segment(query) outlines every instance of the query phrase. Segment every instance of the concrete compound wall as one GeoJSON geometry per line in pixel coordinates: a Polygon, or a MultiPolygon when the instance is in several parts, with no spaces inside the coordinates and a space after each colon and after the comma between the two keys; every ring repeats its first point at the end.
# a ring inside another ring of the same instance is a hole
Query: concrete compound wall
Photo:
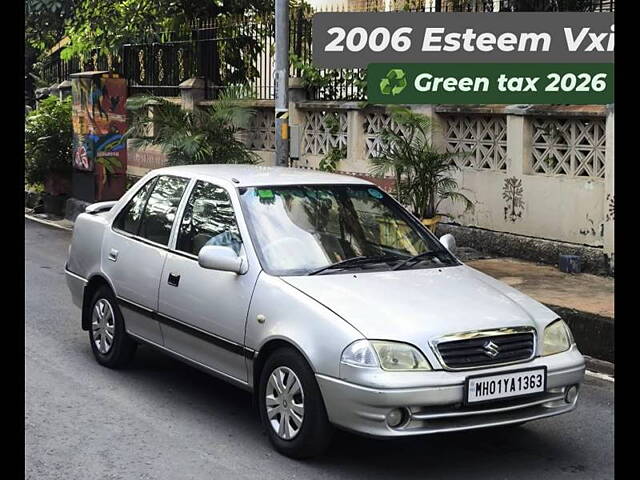
{"type": "MultiPolygon", "coordinates": [[[[601,248],[612,268],[614,257],[614,196],[613,183],[614,161],[614,106],[472,106],[468,105],[448,106],[415,105],[409,107],[432,117],[434,125],[432,142],[442,150],[472,152],[455,159],[460,168],[454,175],[466,196],[474,202],[474,209],[465,213],[460,205],[444,204],[440,208],[449,215],[443,221],[465,226],[591,247],[601,248]]],[[[370,157],[376,154],[380,140],[378,133],[385,127],[395,128],[387,110],[380,106],[365,106],[357,102],[322,102],[305,100],[305,91],[296,79],[291,79],[290,117],[292,152],[299,150],[299,158],[291,161],[293,167],[317,168],[322,157],[333,148],[346,147],[348,157],[338,165],[338,171],[370,177],[370,157]]],[[[255,105],[257,113],[253,128],[248,133],[248,142],[266,166],[275,164],[273,105],[262,100],[255,105]]],[[[129,172],[135,176],[162,165],[162,155],[157,148],[131,152],[129,172]]],[[[386,189],[393,185],[389,180],[373,179],[386,189]]],[[[205,105],[210,102],[198,101],[194,104],[205,105]]],[[[183,104],[194,105],[190,101],[183,99],[183,104]]],[[[182,96],[191,94],[186,88],[182,96]]]]}

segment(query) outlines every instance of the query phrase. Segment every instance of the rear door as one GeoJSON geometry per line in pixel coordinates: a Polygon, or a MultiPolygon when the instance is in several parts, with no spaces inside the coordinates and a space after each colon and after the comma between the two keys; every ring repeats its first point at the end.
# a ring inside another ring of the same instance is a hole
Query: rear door
{"type": "Polygon", "coordinates": [[[163,345],[162,334],[158,323],[151,313],[157,310],[158,288],[172,230],[179,204],[189,182],[189,178],[165,175],[153,178],[139,190],[118,214],[103,240],[103,269],[112,283],[129,332],[158,344],[163,345]]]}
{"type": "Polygon", "coordinates": [[[207,181],[197,180],[185,204],[181,220],[177,227],[175,245],[167,255],[159,291],[159,311],[165,346],[222,374],[245,383],[247,382],[244,342],[245,322],[250,300],[259,270],[257,262],[248,262],[249,266],[247,273],[243,274],[205,269],[199,266],[197,258],[199,251],[205,244],[229,246],[247,261],[247,254],[236,216],[238,206],[234,205],[232,193],[221,186],[207,181]]]}

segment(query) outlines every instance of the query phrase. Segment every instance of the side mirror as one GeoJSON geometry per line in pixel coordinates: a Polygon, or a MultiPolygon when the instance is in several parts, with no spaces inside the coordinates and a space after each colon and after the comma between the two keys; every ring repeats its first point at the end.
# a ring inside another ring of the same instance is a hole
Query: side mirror
{"type": "Polygon", "coordinates": [[[442,236],[439,240],[442,244],[450,253],[455,254],[457,247],[455,237],[451,234],[446,234],[442,236]]]}
{"type": "Polygon", "coordinates": [[[202,268],[223,271],[233,272],[237,274],[245,273],[245,261],[235,253],[235,252],[231,247],[221,246],[205,245],[200,250],[198,256],[198,263],[202,268]]]}

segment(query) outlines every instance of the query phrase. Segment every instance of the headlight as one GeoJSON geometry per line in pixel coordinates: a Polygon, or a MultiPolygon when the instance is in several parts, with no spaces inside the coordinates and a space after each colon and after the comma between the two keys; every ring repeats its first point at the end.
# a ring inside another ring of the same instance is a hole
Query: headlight
{"type": "Polygon", "coordinates": [[[383,370],[398,371],[422,371],[431,370],[429,363],[421,352],[416,348],[405,343],[384,341],[370,341],[362,339],[355,342],[348,346],[343,352],[341,362],[347,364],[364,367],[375,367],[380,366],[383,370]]]}
{"type": "Polygon", "coordinates": [[[371,343],[375,350],[380,361],[381,368],[385,370],[408,370],[412,371],[419,370],[431,370],[429,363],[421,352],[416,348],[407,344],[394,342],[372,341],[371,343]]]}
{"type": "Polygon", "coordinates": [[[562,320],[556,320],[545,328],[543,342],[542,356],[550,355],[563,352],[569,349],[573,343],[573,338],[570,330],[567,324],[562,320]]]}

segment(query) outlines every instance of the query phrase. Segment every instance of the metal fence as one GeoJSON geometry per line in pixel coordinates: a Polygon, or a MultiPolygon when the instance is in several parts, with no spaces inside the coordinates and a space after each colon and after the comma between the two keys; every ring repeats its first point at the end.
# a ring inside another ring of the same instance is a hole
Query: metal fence
{"type": "MultiPolygon", "coordinates": [[[[273,71],[275,54],[274,19],[273,14],[262,17],[245,17],[199,20],[188,33],[163,35],[166,41],[150,41],[124,45],[116,52],[107,55],[93,52],[82,60],[61,61],[58,53],[51,56],[42,68],[43,79],[52,83],[66,80],[70,73],[86,70],[111,70],[128,79],[131,94],[146,93],[164,96],[179,96],[179,83],[191,77],[205,78],[207,99],[216,99],[223,89],[231,85],[244,85],[249,95],[258,99],[274,99],[273,71]]],[[[291,76],[305,77],[312,69],[314,80],[307,86],[312,99],[320,100],[366,100],[366,73],[364,69],[329,69],[313,70],[311,60],[312,56],[311,19],[313,11],[307,6],[292,9],[290,23],[290,50],[301,61],[291,66],[291,76]]],[[[405,10],[434,12],[469,11],[497,12],[502,11],[614,11],[615,0],[393,0],[386,5],[393,11],[405,10]]],[[[326,7],[321,11],[384,11],[385,0],[349,1],[349,7],[326,7]]]]}

